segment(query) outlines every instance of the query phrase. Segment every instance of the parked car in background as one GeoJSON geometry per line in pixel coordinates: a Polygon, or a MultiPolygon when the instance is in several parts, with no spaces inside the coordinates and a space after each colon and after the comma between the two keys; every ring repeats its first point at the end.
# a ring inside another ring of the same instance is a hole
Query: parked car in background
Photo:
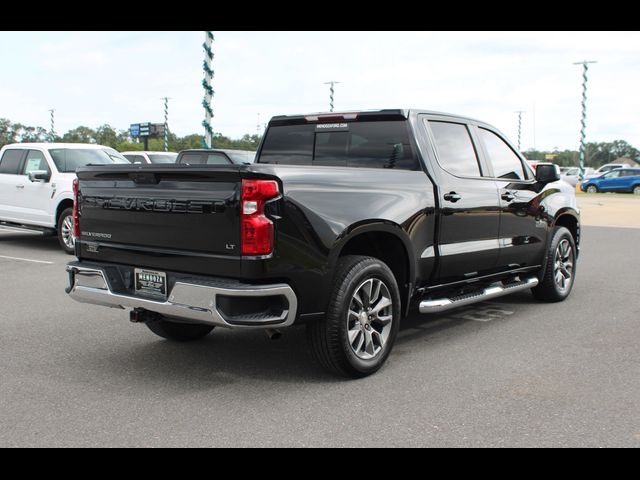
{"type": "MultiPolygon", "coordinates": [[[[580,167],[570,167],[565,170],[561,175],[561,179],[568,183],[574,187],[576,186],[579,180],[580,172],[580,167]]],[[[585,167],[585,170],[583,178],[588,178],[593,176],[595,172],[593,168],[589,167],[585,167]]]]}
{"type": "Polygon", "coordinates": [[[628,192],[640,195],[640,168],[617,168],[597,177],[588,179],[582,182],[581,189],[589,193],[606,192],[628,192]]]}
{"type": "Polygon", "coordinates": [[[254,163],[256,152],[245,150],[221,149],[190,149],[181,151],[178,155],[176,162],[178,164],[200,165],[207,164],[228,165],[233,164],[240,165],[254,163]]]}
{"type": "Polygon", "coordinates": [[[610,163],[603,165],[597,169],[590,175],[584,178],[593,178],[598,177],[603,174],[615,169],[622,168],[629,168],[632,166],[626,163],[625,163],[610,163]]]}
{"type": "Polygon", "coordinates": [[[61,247],[69,254],[73,253],[75,240],[73,229],[73,181],[76,177],[76,168],[91,165],[129,164],[128,160],[112,148],[93,144],[35,143],[19,143],[4,146],[0,151],[0,224],[46,232],[57,233],[61,247]]]}
{"type": "Polygon", "coordinates": [[[140,151],[130,151],[121,153],[131,164],[165,164],[176,163],[177,153],[173,152],[140,151]]]}
{"type": "Polygon", "coordinates": [[[526,160],[528,164],[534,172],[536,171],[536,167],[539,162],[535,160],[526,160]]]}

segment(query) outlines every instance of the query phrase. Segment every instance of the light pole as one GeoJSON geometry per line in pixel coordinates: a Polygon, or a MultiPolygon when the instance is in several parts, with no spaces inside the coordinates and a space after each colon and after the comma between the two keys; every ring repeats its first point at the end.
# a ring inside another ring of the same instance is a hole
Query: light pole
{"type": "Polygon", "coordinates": [[[163,97],[164,103],[164,151],[168,153],[168,101],[171,97],[163,97]]]}
{"type": "Polygon", "coordinates": [[[204,143],[206,148],[211,148],[212,146],[213,131],[212,126],[213,111],[211,105],[214,92],[212,85],[211,87],[214,74],[212,67],[213,57],[214,57],[212,48],[214,37],[212,31],[208,31],[207,30],[203,47],[205,51],[205,59],[203,64],[204,76],[202,83],[205,92],[202,104],[205,110],[205,119],[202,123],[205,130],[204,143]]]}
{"type": "Polygon", "coordinates": [[[521,150],[521,137],[522,117],[522,113],[524,113],[524,111],[516,111],[514,112],[518,114],[518,140],[517,144],[519,153],[521,150]]]}
{"type": "Polygon", "coordinates": [[[50,126],[51,124],[50,131],[50,137],[52,143],[55,139],[55,134],[54,119],[54,115],[55,109],[52,109],[48,110],[50,113],[50,126]]]}
{"type": "Polygon", "coordinates": [[[581,62],[574,62],[575,65],[583,65],[583,76],[582,107],[580,139],[579,164],[580,171],[579,176],[579,180],[582,181],[584,177],[585,143],[586,117],[586,104],[587,78],[588,64],[593,63],[597,63],[597,61],[587,61],[585,60],[581,62]]]}
{"type": "Polygon", "coordinates": [[[330,112],[334,112],[334,85],[342,82],[331,80],[333,81],[325,82],[323,83],[326,84],[330,85],[330,112]]]}

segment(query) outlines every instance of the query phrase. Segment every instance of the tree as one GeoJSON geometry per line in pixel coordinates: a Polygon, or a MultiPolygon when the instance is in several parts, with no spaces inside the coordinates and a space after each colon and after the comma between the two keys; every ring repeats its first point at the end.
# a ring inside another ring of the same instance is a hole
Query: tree
{"type": "Polygon", "coordinates": [[[15,129],[15,125],[9,120],[4,118],[0,118],[0,147],[4,146],[4,145],[16,142],[16,137],[17,133],[15,129]]]}
{"type": "Polygon", "coordinates": [[[95,136],[95,140],[98,144],[115,148],[118,143],[118,134],[115,129],[108,125],[109,124],[104,124],[96,129],[95,136]]]}
{"type": "Polygon", "coordinates": [[[62,141],[66,143],[97,143],[96,138],[97,132],[89,127],[83,126],[78,127],[69,131],[62,136],[62,141]]]}

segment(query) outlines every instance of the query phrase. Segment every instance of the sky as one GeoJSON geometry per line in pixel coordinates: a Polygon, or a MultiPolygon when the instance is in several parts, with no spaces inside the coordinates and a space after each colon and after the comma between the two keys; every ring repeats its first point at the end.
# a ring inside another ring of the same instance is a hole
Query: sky
{"type": "MultiPolygon", "coordinates": [[[[586,59],[599,62],[589,65],[586,140],[593,143],[621,139],[640,149],[640,32],[427,32],[304,32],[214,31],[213,130],[233,138],[261,132],[270,116],[329,111],[329,86],[324,83],[335,79],[335,111],[389,108],[417,108],[453,113],[483,120],[501,130],[515,145],[518,139],[518,110],[522,110],[521,150],[578,149],[580,137],[582,66],[572,64],[586,59]]],[[[0,32],[0,118],[49,129],[49,109],[55,109],[55,130],[59,134],[81,125],[94,128],[106,123],[117,129],[127,129],[131,123],[164,122],[163,97],[169,97],[169,128],[179,136],[203,132],[202,88],[205,32],[65,32],[0,32]]]]}

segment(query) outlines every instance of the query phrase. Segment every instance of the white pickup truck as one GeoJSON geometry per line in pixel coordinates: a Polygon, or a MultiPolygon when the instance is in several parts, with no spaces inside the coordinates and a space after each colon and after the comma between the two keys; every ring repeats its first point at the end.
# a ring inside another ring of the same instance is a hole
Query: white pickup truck
{"type": "Polygon", "coordinates": [[[73,181],[76,177],[76,168],[87,165],[124,164],[130,163],[122,155],[112,148],[100,145],[89,144],[37,143],[17,143],[3,146],[0,152],[0,225],[30,229],[57,234],[62,249],[69,254],[73,254],[75,239],[73,235],[73,181]]]}

